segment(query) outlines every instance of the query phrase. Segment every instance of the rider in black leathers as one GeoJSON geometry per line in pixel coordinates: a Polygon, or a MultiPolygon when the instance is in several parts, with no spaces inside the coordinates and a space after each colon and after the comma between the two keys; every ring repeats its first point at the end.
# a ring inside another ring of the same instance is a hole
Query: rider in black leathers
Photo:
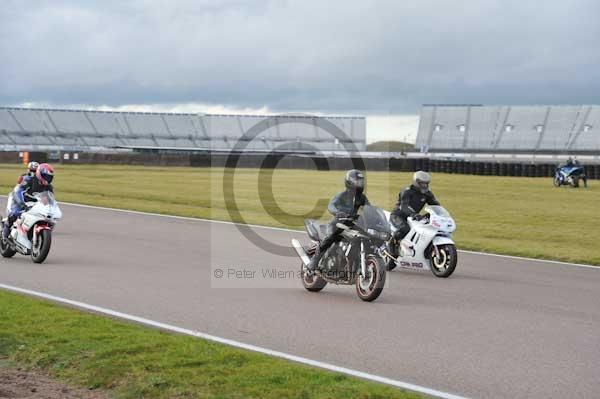
{"type": "Polygon", "coordinates": [[[354,169],[347,172],[345,178],[345,182],[346,190],[335,195],[331,200],[328,206],[328,210],[334,217],[330,223],[327,230],[328,234],[319,245],[307,268],[310,271],[315,270],[322,256],[325,252],[339,237],[341,230],[335,225],[338,223],[350,224],[356,219],[358,210],[361,206],[370,204],[368,199],[363,192],[365,187],[365,181],[364,174],[358,170],[354,169]]]}
{"type": "Polygon", "coordinates": [[[399,193],[398,201],[394,209],[391,213],[390,219],[396,230],[394,237],[396,241],[402,240],[410,230],[409,226],[406,218],[411,217],[418,220],[421,218],[420,212],[426,204],[431,205],[440,205],[434,195],[429,189],[429,185],[431,178],[429,174],[423,171],[416,171],[413,176],[413,182],[411,186],[407,187],[399,193]]]}

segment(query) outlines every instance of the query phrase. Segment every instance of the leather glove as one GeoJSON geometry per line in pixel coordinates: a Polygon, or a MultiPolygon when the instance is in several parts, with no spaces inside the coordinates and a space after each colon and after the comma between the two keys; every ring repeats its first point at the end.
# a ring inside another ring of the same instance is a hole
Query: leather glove
{"type": "Polygon", "coordinates": [[[339,219],[346,219],[350,217],[350,215],[348,213],[339,211],[341,212],[339,212],[336,213],[336,218],[339,219]]]}
{"type": "Polygon", "coordinates": [[[425,217],[424,215],[416,214],[412,216],[413,220],[418,221],[420,221],[424,219],[425,217]]]}

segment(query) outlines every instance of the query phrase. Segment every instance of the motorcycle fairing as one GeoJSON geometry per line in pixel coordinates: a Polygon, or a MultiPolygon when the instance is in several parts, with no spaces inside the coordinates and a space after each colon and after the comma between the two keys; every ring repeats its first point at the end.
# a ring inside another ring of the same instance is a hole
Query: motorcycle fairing
{"type": "Polygon", "coordinates": [[[317,221],[313,219],[306,219],[305,222],[305,228],[310,238],[315,241],[322,241],[326,237],[328,225],[326,224],[322,224],[317,221]]]}

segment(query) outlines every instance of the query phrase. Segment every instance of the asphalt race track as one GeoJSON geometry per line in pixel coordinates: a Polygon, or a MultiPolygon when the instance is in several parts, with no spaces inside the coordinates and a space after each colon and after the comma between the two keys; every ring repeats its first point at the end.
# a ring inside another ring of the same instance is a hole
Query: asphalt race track
{"type": "MultiPolygon", "coordinates": [[[[377,302],[365,303],[357,298],[354,287],[327,287],[320,294],[306,292],[294,276],[300,265],[295,257],[276,256],[253,245],[231,224],[196,221],[63,205],[64,219],[55,233],[51,253],[44,265],[34,265],[28,257],[17,255],[12,259],[0,259],[0,283],[43,292],[238,341],[473,398],[600,398],[600,269],[473,254],[460,253],[458,269],[450,279],[437,279],[430,272],[394,271],[388,274],[388,285],[377,302]],[[291,272],[282,277],[269,277],[270,270],[291,272]],[[214,277],[218,268],[224,276],[214,277]]],[[[254,230],[269,240],[286,246],[294,235],[305,241],[304,234],[262,228],[254,230]]]]}

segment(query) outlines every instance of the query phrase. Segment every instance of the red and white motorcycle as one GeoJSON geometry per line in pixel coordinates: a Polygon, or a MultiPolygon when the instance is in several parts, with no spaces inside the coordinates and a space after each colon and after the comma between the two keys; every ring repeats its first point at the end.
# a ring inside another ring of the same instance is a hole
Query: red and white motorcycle
{"type": "MultiPolygon", "coordinates": [[[[27,209],[15,222],[11,228],[8,238],[0,237],[0,255],[6,258],[14,256],[17,252],[24,255],[30,255],[34,263],[42,263],[47,257],[50,250],[52,239],[52,232],[58,220],[62,218],[62,213],[56,201],[52,192],[33,193],[33,196],[37,201],[26,202],[27,209]]],[[[8,199],[7,210],[9,214],[12,201],[12,192],[8,199]]],[[[7,222],[7,218],[3,218],[1,224],[2,230],[7,222]]]]}
{"type": "MultiPolygon", "coordinates": [[[[393,238],[393,234],[396,230],[391,222],[392,237],[388,242],[388,247],[393,247],[399,256],[395,257],[386,250],[385,253],[388,270],[392,270],[397,266],[408,269],[419,270],[430,270],[435,276],[444,278],[450,276],[455,270],[457,263],[457,252],[455,244],[451,237],[456,228],[456,224],[448,212],[442,206],[427,206],[425,210],[426,214],[422,220],[416,220],[409,217],[407,221],[411,229],[408,233],[399,243],[393,238]]],[[[385,211],[387,217],[390,221],[390,212],[385,211]]]]}

